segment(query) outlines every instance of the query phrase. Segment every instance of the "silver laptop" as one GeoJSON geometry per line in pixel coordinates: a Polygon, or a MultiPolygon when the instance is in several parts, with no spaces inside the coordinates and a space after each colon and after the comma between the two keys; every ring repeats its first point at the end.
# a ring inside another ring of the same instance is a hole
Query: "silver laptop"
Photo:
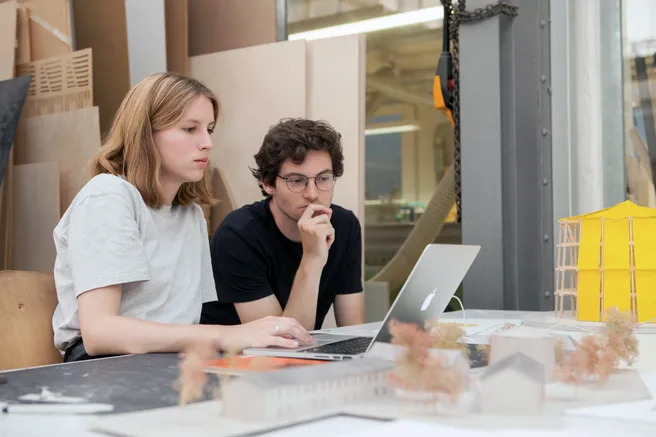
{"type": "Polygon", "coordinates": [[[480,246],[429,244],[424,250],[399,293],[374,337],[351,335],[341,335],[337,333],[312,333],[313,343],[294,349],[275,347],[245,349],[242,354],[327,360],[346,360],[363,357],[374,342],[390,343],[391,337],[386,324],[391,318],[403,322],[413,322],[423,328],[426,321],[435,320],[443,313],[474,261],[480,250],[480,246]]]}

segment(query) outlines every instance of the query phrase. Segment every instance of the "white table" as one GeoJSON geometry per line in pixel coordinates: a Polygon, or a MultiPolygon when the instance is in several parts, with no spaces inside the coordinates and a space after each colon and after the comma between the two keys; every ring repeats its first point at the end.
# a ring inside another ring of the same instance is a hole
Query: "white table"
{"type": "MultiPolygon", "coordinates": [[[[54,416],[50,415],[40,415],[0,414],[0,437],[34,436],[63,437],[75,436],[84,437],[94,437],[105,436],[105,434],[90,431],[86,428],[97,419],[93,416],[71,415],[54,416]]],[[[520,322],[525,312],[499,311],[468,310],[464,313],[468,323],[480,325],[474,328],[467,328],[469,335],[492,329],[496,326],[500,326],[507,322],[520,322]]],[[[641,347],[640,358],[634,367],[642,372],[656,372],[656,335],[639,337],[641,347]]],[[[317,435],[329,435],[332,429],[326,429],[327,426],[338,426],[343,422],[331,421],[320,422],[315,425],[276,431],[272,436],[296,436],[311,432],[317,435]]],[[[381,323],[371,323],[354,327],[328,329],[323,332],[338,332],[347,334],[374,335],[381,323]]],[[[463,319],[463,313],[459,311],[443,315],[443,319],[463,319]]],[[[632,434],[629,424],[618,425],[628,435],[643,435],[636,433],[632,434]]],[[[357,431],[364,432],[368,426],[367,422],[357,423],[357,431]]],[[[575,337],[582,335],[574,332],[567,333],[575,337]]],[[[2,392],[2,386],[0,386],[0,400],[2,392]]],[[[587,423],[594,424],[594,420],[587,423]]],[[[585,419],[581,423],[586,424],[585,419]]],[[[350,426],[356,426],[353,422],[350,426]]]]}

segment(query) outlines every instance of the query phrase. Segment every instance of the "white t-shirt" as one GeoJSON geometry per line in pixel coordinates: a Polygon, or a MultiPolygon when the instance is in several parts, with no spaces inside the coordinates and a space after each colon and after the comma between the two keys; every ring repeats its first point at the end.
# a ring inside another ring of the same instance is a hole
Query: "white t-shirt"
{"type": "Polygon", "coordinates": [[[54,270],[54,276],[59,302],[52,319],[55,346],[63,352],[70,343],[81,336],[76,297],[87,291],[116,284],[123,284],[120,315],[159,323],[176,324],[197,324],[200,318],[202,303],[217,300],[211,265],[208,236],[205,218],[199,205],[163,207],[159,210],[149,208],[144,202],[138,190],[122,177],[102,173],[89,181],[79,192],[53,232],[57,254],[54,270]]]}

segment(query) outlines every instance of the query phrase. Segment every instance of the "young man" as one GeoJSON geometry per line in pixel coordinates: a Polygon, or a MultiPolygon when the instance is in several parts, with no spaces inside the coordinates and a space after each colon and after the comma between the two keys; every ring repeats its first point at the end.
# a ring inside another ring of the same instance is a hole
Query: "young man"
{"type": "Polygon", "coordinates": [[[265,137],[261,149],[255,156],[256,168],[250,170],[258,181],[265,199],[237,209],[228,215],[214,234],[210,245],[218,302],[204,304],[202,322],[212,324],[239,324],[274,315],[294,318],[308,330],[320,329],[329,308],[334,304],[337,325],[343,326],[363,323],[363,290],[361,277],[362,247],[360,224],[353,212],[332,204],[335,181],[343,172],[343,158],[340,135],[326,122],[289,118],[272,127],[265,137]]]}

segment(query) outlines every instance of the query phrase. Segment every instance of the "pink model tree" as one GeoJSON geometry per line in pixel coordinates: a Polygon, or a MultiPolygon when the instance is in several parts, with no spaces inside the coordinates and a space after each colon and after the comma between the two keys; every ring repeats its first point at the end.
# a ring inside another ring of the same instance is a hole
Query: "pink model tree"
{"type": "Polygon", "coordinates": [[[569,354],[565,353],[562,342],[559,342],[556,348],[556,357],[557,363],[556,378],[564,383],[577,384],[587,380],[596,380],[600,385],[605,383],[622,362],[632,365],[638,354],[638,342],[634,332],[635,325],[632,321],[630,315],[613,308],[607,311],[605,324],[600,330],[598,334],[591,334],[583,337],[574,351],[569,354]]]}
{"type": "Polygon", "coordinates": [[[459,331],[450,326],[446,326],[444,330],[434,328],[428,331],[420,328],[415,324],[391,320],[388,325],[392,344],[402,346],[404,350],[397,360],[395,368],[389,375],[389,381],[393,387],[410,392],[415,392],[432,395],[430,399],[436,407],[437,400],[443,397],[455,404],[463,389],[462,384],[463,376],[460,370],[454,366],[450,365],[448,357],[439,353],[431,353],[430,349],[455,349],[460,347],[456,342],[462,335],[459,331]]]}

